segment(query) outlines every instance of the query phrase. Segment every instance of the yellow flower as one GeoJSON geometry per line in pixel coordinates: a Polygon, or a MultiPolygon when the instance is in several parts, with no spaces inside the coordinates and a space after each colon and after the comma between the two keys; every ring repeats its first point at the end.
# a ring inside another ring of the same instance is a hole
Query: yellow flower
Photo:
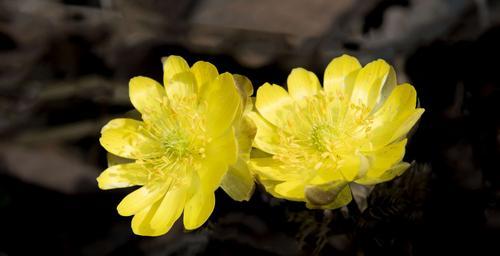
{"type": "Polygon", "coordinates": [[[190,68],[183,58],[176,56],[172,56],[163,59],[164,77],[164,87],[152,79],[144,77],[134,77],[129,81],[130,97],[133,106],[142,114],[142,121],[125,118],[114,119],[102,128],[100,142],[105,149],[115,155],[129,160],[119,160],[119,164],[110,166],[97,179],[100,189],[109,189],[136,186],[142,186],[126,196],[117,207],[119,214],[123,216],[133,216],[132,227],[135,234],[153,236],[165,234],[182,214],[185,228],[191,230],[199,227],[207,220],[214,208],[215,202],[214,191],[223,183],[231,183],[222,186],[235,200],[248,200],[253,189],[253,178],[246,167],[247,156],[238,152],[251,151],[244,139],[252,140],[254,131],[246,126],[242,116],[250,94],[248,78],[227,73],[220,74],[212,64],[199,61],[190,68]]]}
{"type": "Polygon", "coordinates": [[[396,76],[392,67],[382,60],[374,61],[362,67],[356,58],[345,55],[332,60],[325,70],[323,89],[315,74],[301,68],[293,69],[287,80],[288,91],[277,85],[265,84],[258,89],[255,106],[258,111],[250,114],[258,129],[253,145],[263,152],[250,160],[251,167],[268,192],[277,197],[297,201],[305,201],[308,208],[334,209],[348,204],[352,199],[349,183],[354,182],[365,185],[371,185],[390,180],[401,174],[410,166],[402,160],[405,153],[406,135],[425,110],[416,106],[416,92],[412,85],[406,84],[397,85],[396,76]]]}

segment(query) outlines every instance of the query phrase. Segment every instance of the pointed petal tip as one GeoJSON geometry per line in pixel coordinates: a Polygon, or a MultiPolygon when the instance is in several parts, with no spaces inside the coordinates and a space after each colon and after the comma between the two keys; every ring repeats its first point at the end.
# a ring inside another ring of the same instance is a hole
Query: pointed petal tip
{"type": "Polygon", "coordinates": [[[355,57],[351,55],[345,53],[340,56],[333,59],[349,59],[358,61],[356,60],[359,60],[355,57]]]}
{"type": "Polygon", "coordinates": [[[169,56],[165,56],[161,57],[161,62],[164,63],[168,61],[177,60],[185,61],[186,60],[182,57],[178,55],[167,55],[169,56]]]}
{"type": "Polygon", "coordinates": [[[223,72],[225,73],[221,73],[217,78],[218,79],[222,79],[220,80],[225,79],[223,80],[227,79],[231,79],[231,82],[232,80],[234,84],[233,74],[232,76],[232,74],[228,72],[223,72]]]}
{"type": "Polygon", "coordinates": [[[311,96],[317,94],[321,88],[319,80],[315,74],[303,68],[294,68],[289,75],[287,79],[288,93],[295,99],[299,100],[305,97],[311,96]]]}
{"type": "Polygon", "coordinates": [[[189,199],[184,210],[183,221],[184,226],[186,230],[192,230],[196,229],[200,227],[205,223],[206,223],[213,211],[215,206],[215,197],[214,192],[197,192],[194,196],[189,199]]]}

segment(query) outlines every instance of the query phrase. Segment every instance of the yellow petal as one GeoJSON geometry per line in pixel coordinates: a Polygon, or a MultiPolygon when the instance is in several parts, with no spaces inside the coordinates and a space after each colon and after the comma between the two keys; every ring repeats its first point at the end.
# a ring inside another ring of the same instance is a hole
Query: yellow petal
{"type": "Polygon", "coordinates": [[[177,74],[180,73],[187,72],[191,69],[189,69],[189,65],[187,63],[183,58],[179,56],[172,55],[166,58],[162,58],[164,77],[164,85],[167,85],[172,78],[177,74]]]}
{"type": "Polygon", "coordinates": [[[197,87],[195,78],[192,72],[183,72],[182,73],[178,73],[171,78],[165,86],[166,91],[168,96],[170,100],[174,100],[175,101],[192,95],[197,93],[197,87]]]}
{"type": "MultiPolygon", "coordinates": [[[[345,96],[345,100],[350,100],[352,95],[353,90],[354,90],[356,78],[357,78],[361,70],[362,69],[358,69],[358,70],[352,72],[345,77],[344,82],[344,92],[345,93],[341,94],[344,98],[345,96]]],[[[340,102],[345,104],[345,101],[340,101],[340,102]]]]}
{"type": "Polygon", "coordinates": [[[289,180],[291,181],[286,181],[279,184],[274,187],[274,191],[278,194],[283,198],[290,200],[296,201],[300,201],[304,200],[305,192],[305,185],[303,181],[297,180],[289,180]]]}
{"type": "Polygon", "coordinates": [[[335,201],[328,205],[326,205],[321,209],[336,209],[345,206],[351,202],[352,200],[352,195],[351,190],[349,186],[346,186],[339,194],[335,201]]]}
{"type": "Polygon", "coordinates": [[[387,170],[402,160],[405,154],[405,147],[408,139],[405,139],[387,146],[367,155],[370,160],[370,168],[366,175],[370,177],[376,177],[380,176],[387,170]]]}
{"type": "Polygon", "coordinates": [[[216,137],[226,132],[231,126],[238,111],[239,106],[241,102],[241,98],[238,94],[232,75],[228,73],[224,73],[219,76],[210,84],[202,88],[201,95],[202,93],[202,102],[206,102],[206,108],[205,110],[207,122],[207,132],[209,136],[216,137]]]}
{"type": "Polygon", "coordinates": [[[205,153],[206,155],[202,162],[200,169],[197,171],[200,178],[201,185],[209,191],[213,191],[219,187],[222,180],[227,171],[229,164],[236,163],[238,151],[233,130],[231,129],[230,131],[208,145],[205,153]]]}
{"type": "Polygon", "coordinates": [[[252,95],[253,93],[253,86],[250,79],[249,79],[245,76],[237,74],[232,75],[234,76],[235,82],[240,91],[244,93],[243,95],[244,97],[248,97],[252,95]]]}
{"type": "Polygon", "coordinates": [[[390,71],[390,67],[385,61],[381,60],[377,60],[372,62],[368,64],[359,71],[355,80],[353,89],[351,97],[351,101],[355,104],[360,104],[364,105],[367,109],[371,110],[377,102],[378,98],[380,97],[380,93],[390,71]]]}
{"type": "Polygon", "coordinates": [[[321,87],[319,80],[315,74],[302,68],[294,68],[288,77],[287,81],[288,89],[290,96],[294,98],[295,100],[299,100],[305,97],[311,96],[317,94],[321,87]]]}
{"type": "Polygon", "coordinates": [[[153,229],[150,224],[152,218],[157,211],[159,206],[162,201],[158,200],[156,203],[152,204],[141,210],[136,214],[134,216],[131,223],[131,226],[134,233],[135,234],[143,236],[158,236],[164,234],[159,230],[153,229]]]}
{"type": "Polygon", "coordinates": [[[253,141],[255,137],[257,130],[257,128],[255,124],[252,120],[248,115],[246,115],[242,118],[241,122],[236,131],[237,132],[236,137],[238,144],[239,153],[244,156],[246,160],[248,160],[252,146],[253,141]]]}
{"type": "Polygon", "coordinates": [[[275,125],[279,125],[285,122],[287,114],[289,113],[289,108],[292,103],[292,99],[285,90],[281,87],[277,85],[271,85],[267,83],[257,89],[257,94],[256,101],[255,105],[260,114],[268,121],[275,125]]]}
{"type": "Polygon", "coordinates": [[[348,182],[344,180],[339,180],[320,185],[312,186],[308,185],[305,189],[305,195],[306,207],[313,209],[331,209],[332,205],[338,202],[339,197],[344,196],[343,192],[348,185],[348,182]]]}
{"type": "Polygon", "coordinates": [[[411,166],[410,164],[405,162],[402,162],[395,165],[389,169],[385,171],[379,176],[366,176],[361,179],[356,180],[355,182],[362,185],[373,185],[391,180],[398,176],[399,176],[411,166]]]}
{"type": "Polygon", "coordinates": [[[389,141],[390,142],[400,139],[403,137],[405,137],[410,130],[415,125],[422,115],[424,113],[425,109],[421,108],[419,108],[414,111],[406,118],[400,122],[401,124],[394,133],[389,141]]]}
{"type": "Polygon", "coordinates": [[[405,148],[407,141],[406,139],[400,141],[387,146],[369,154],[368,155],[370,162],[370,168],[367,172],[365,176],[355,181],[356,183],[370,185],[378,183],[387,181],[401,174],[405,170],[409,167],[409,163],[399,162],[403,159],[405,152],[405,148]]]}
{"type": "Polygon", "coordinates": [[[416,93],[414,88],[408,84],[403,84],[395,88],[385,103],[373,116],[372,128],[369,135],[370,137],[370,143],[368,143],[363,146],[363,150],[376,150],[404,136],[418,120],[425,110],[421,109],[415,109],[416,101],[416,93]]]}
{"type": "Polygon", "coordinates": [[[347,185],[348,186],[344,186],[342,190],[340,190],[333,201],[331,203],[323,205],[319,205],[308,202],[306,202],[306,207],[310,209],[336,209],[345,206],[351,202],[352,198],[352,194],[349,186],[347,185]]]}
{"type": "Polygon", "coordinates": [[[241,98],[241,103],[239,108],[237,117],[235,118],[235,122],[239,122],[239,121],[244,114],[245,113],[250,112],[253,107],[253,105],[251,97],[250,97],[253,93],[253,86],[250,80],[246,77],[241,75],[236,74],[234,75],[233,75],[238,92],[241,98]]]}
{"type": "Polygon", "coordinates": [[[332,182],[335,181],[345,180],[344,175],[342,172],[337,170],[333,171],[329,168],[320,168],[307,183],[314,185],[319,185],[332,182]]]}
{"type": "Polygon", "coordinates": [[[227,173],[228,165],[222,161],[225,161],[220,158],[224,156],[217,158],[206,159],[202,162],[201,166],[198,170],[198,174],[201,180],[201,184],[206,190],[215,191],[219,187],[223,177],[227,173]]]}
{"type": "Polygon", "coordinates": [[[411,167],[411,164],[406,162],[400,162],[389,169],[389,171],[383,172],[385,173],[378,178],[381,178],[383,180],[391,180],[395,177],[400,176],[407,170],[411,167]]]}
{"type": "Polygon", "coordinates": [[[197,228],[204,224],[213,211],[215,204],[215,198],[214,193],[210,191],[206,191],[202,189],[200,189],[188,200],[184,210],[183,223],[184,221],[184,227],[189,230],[192,230],[197,228]]]}
{"type": "Polygon", "coordinates": [[[115,165],[110,167],[103,171],[97,179],[99,188],[104,190],[118,188],[128,187],[138,185],[143,185],[147,182],[148,178],[148,171],[141,165],[134,163],[130,163],[126,164],[115,165]]]}
{"type": "Polygon", "coordinates": [[[198,61],[191,67],[191,71],[194,75],[196,79],[199,91],[202,87],[206,86],[216,79],[216,78],[219,74],[217,68],[213,65],[211,63],[202,61],[198,61]]]}
{"type": "Polygon", "coordinates": [[[409,116],[399,118],[391,122],[387,122],[385,126],[374,129],[372,133],[373,137],[371,140],[372,150],[378,149],[393,142],[394,141],[399,140],[407,134],[408,132],[420,118],[424,111],[424,109],[416,109],[411,112],[409,116]]]}
{"type": "Polygon", "coordinates": [[[232,164],[237,161],[238,153],[238,147],[235,135],[234,129],[229,129],[223,134],[219,137],[215,139],[209,144],[207,146],[207,158],[218,158],[222,162],[228,164],[232,164]]]}
{"type": "Polygon", "coordinates": [[[350,181],[352,181],[358,177],[364,176],[369,167],[369,163],[368,161],[363,155],[359,154],[354,154],[345,157],[339,161],[339,167],[338,167],[343,176],[345,180],[350,181]]]}
{"type": "Polygon", "coordinates": [[[389,121],[395,120],[400,116],[406,116],[410,114],[415,108],[416,104],[416,92],[413,86],[409,84],[403,84],[396,87],[389,96],[388,98],[378,111],[374,115],[374,126],[381,126],[385,124],[389,121]]]}
{"type": "Polygon", "coordinates": [[[255,112],[248,113],[248,117],[253,121],[257,128],[255,137],[253,142],[254,146],[268,153],[274,154],[278,151],[280,143],[280,138],[277,132],[277,128],[272,124],[267,121],[259,114],[255,112]]]}
{"type": "Polygon", "coordinates": [[[130,99],[134,107],[142,114],[149,114],[160,109],[161,103],[166,95],[164,88],[160,84],[154,80],[146,77],[139,76],[131,79],[129,83],[129,93],[130,99]]]}
{"type": "Polygon", "coordinates": [[[223,189],[233,200],[240,201],[248,201],[253,193],[255,185],[253,176],[248,168],[247,163],[243,159],[239,158],[236,164],[230,166],[227,173],[223,178],[221,185],[223,189]]]}
{"type": "Polygon", "coordinates": [[[157,211],[151,219],[150,224],[153,229],[158,231],[158,233],[163,234],[167,233],[171,228],[175,222],[181,215],[183,211],[186,202],[187,192],[186,186],[178,185],[172,187],[165,195],[161,201],[157,211]]]}
{"type": "Polygon", "coordinates": [[[379,96],[376,101],[376,103],[372,111],[373,112],[377,111],[385,102],[392,93],[392,91],[396,88],[397,84],[397,80],[396,75],[394,68],[390,66],[389,72],[382,87],[380,91],[379,96]]]}
{"type": "Polygon", "coordinates": [[[120,118],[118,119],[114,119],[104,126],[101,131],[102,134],[100,140],[101,145],[108,151],[118,156],[128,158],[137,159],[150,156],[161,149],[161,145],[155,140],[146,135],[142,131],[142,122],[131,119],[120,118]]]}
{"type": "Polygon", "coordinates": [[[280,161],[272,158],[272,157],[266,158],[252,158],[249,163],[250,168],[254,173],[260,177],[267,179],[280,181],[284,181],[292,178],[296,178],[296,176],[292,176],[291,177],[292,173],[286,171],[283,167],[283,163],[280,161]]]}
{"type": "Polygon", "coordinates": [[[348,55],[341,55],[343,56],[334,59],[329,63],[325,71],[324,76],[324,89],[326,93],[333,94],[344,93],[346,86],[345,81],[346,77],[354,71],[361,69],[361,65],[357,59],[348,55]]]}
{"type": "Polygon", "coordinates": [[[159,200],[165,194],[168,184],[150,183],[134,191],[125,197],[120,203],[117,208],[119,214],[123,216],[130,216],[135,214],[152,204],[159,200]]]}

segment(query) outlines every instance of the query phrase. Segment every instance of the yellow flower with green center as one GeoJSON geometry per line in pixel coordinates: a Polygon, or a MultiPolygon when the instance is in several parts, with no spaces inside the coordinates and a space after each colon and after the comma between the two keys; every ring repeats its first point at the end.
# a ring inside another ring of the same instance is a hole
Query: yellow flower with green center
{"type": "Polygon", "coordinates": [[[410,165],[402,160],[405,154],[406,136],[425,110],[416,106],[416,90],[409,84],[397,85],[395,70],[383,60],[374,61],[362,67],[356,58],[345,55],[332,60],[325,70],[323,89],[315,74],[301,68],[293,69],[287,80],[288,91],[277,85],[265,84],[258,89],[255,104],[257,111],[249,114],[258,128],[253,145],[261,151],[252,157],[250,165],[267,191],[276,197],[297,201],[305,201],[308,208],[334,209],[348,204],[352,199],[349,183],[354,182],[365,185],[371,185],[390,180],[402,174],[410,165]]]}
{"type": "Polygon", "coordinates": [[[120,118],[112,120],[102,128],[100,142],[108,152],[125,159],[107,169],[97,178],[100,189],[109,189],[136,186],[142,186],[126,196],[117,207],[119,214],[125,216],[133,216],[132,227],[135,234],[153,236],[165,234],[182,214],[185,228],[191,230],[199,227],[207,220],[214,208],[215,202],[214,192],[220,185],[234,200],[248,200],[253,190],[253,178],[246,165],[255,131],[250,121],[242,116],[252,108],[249,98],[252,92],[252,85],[245,77],[226,73],[220,74],[212,64],[199,61],[190,68],[183,58],[176,56],[172,56],[163,59],[164,75],[164,86],[149,78],[136,76],[129,81],[130,98],[133,105],[141,114],[142,120],[120,118]]]}

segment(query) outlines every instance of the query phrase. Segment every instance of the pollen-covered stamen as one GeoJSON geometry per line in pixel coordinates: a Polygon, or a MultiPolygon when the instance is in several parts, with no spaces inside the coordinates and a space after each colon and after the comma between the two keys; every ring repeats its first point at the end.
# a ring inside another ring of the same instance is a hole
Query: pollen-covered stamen
{"type": "Polygon", "coordinates": [[[287,120],[278,132],[280,140],[280,146],[273,158],[280,160],[287,165],[289,170],[305,170],[316,171],[320,169],[324,169],[335,170],[339,162],[347,155],[353,154],[355,150],[363,143],[367,133],[370,129],[372,121],[367,108],[362,104],[353,104],[349,106],[344,95],[327,95],[323,93],[305,98],[295,104],[286,117],[287,120]],[[312,163],[310,167],[307,163],[312,163]]]}
{"type": "Polygon", "coordinates": [[[161,182],[163,183],[168,182],[172,185],[176,185],[189,183],[188,177],[191,177],[192,172],[200,167],[200,163],[189,158],[184,158],[170,159],[164,156],[159,158],[153,159],[143,160],[139,160],[138,163],[142,164],[147,167],[148,173],[148,182],[161,182]]]}
{"type": "Polygon", "coordinates": [[[176,129],[171,131],[161,140],[163,148],[166,152],[166,155],[170,157],[182,157],[192,153],[192,149],[190,144],[191,142],[186,134],[181,130],[176,129]]]}
{"type": "Polygon", "coordinates": [[[206,157],[205,153],[206,147],[210,139],[205,134],[205,118],[198,112],[197,103],[197,98],[195,94],[189,95],[181,99],[177,97],[175,101],[169,100],[166,96],[160,103],[161,108],[146,113],[144,119],[144,133],[160,143],[161,146],[159,152],[155,152],[154,156],[143,160],[144,164],[151,166],[151,177],[162,178],[168,177],[175,179],[186,176],[188,171],[198,169],[199,162],[206,157]]]}
{"type": "Polygon", "coordinates": [[[318,150],[323,152],[327,151],[327,145],[328,139],[327,137],[335,136],[334,131],[335,133],[334,129],[327,124],[321,124],[319,125],[315,125],[312,130],[311,133],[311,142],[314,148],[318,150]]]}

